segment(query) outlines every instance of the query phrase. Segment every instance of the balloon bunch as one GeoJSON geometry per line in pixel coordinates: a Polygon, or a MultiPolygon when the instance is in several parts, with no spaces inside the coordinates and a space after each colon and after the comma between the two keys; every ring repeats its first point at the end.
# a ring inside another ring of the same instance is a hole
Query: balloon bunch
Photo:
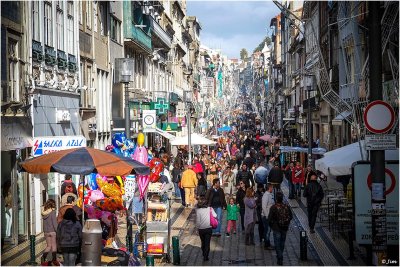
{"type": "Polygon", "coordinates": [[[160,178],[160,173],[163,171],[164,165],[161,160],[157,158],[153,158],[149,163],[150,171],[150,180],[152,183],[157,182],[160,178]]]}
{"type": "MultiPolygon", "coordinates": [[[[139,133],[137,139],[137,145],[138,145],[132,157],[135,160],[147,165],[148,161],[148,155],[147,150],[144,146],[143,147],[145,138],[143,133],[139,133]]],[[[149,183],[149,176],[147,175],[137,175],[137,182],[140,193],[140,199],[142,199],[149,183]]]]}

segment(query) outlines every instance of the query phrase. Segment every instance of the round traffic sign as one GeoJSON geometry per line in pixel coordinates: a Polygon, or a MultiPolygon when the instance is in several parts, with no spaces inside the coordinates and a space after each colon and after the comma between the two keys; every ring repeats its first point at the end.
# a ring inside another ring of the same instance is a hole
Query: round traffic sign
{"type": "Polygon", "coordinates": [[[388,131],[393,127],[395,120],[395,114],[393,108],[389,104],[385,102],[380,100],[376,100],[368,104],[363,114],[364,122],[368,130],[373,133],[380,134],[384,133],[388,131]]]}
{"type": "MultiPolygon", "coordinates": [[[[392,171],[386,168],[385,169],[385,173],[390,177],[391,181],[390,187],[384,192],[384,194],[385,196],[393,192],[395,188],[396,184],[396,180],[395,176],[392,171]]],[[[372,174],[371,172],[368,176],[367,181],[368,186],[371,191],[372,185],[372,174]]]]}

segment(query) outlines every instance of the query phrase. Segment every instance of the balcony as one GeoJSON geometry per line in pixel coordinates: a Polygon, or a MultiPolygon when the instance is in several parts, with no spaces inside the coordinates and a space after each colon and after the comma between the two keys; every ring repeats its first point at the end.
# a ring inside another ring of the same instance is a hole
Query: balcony
{"type": "Polygon", "coordinates": [[[171,48],[172,43],[172,39],[160,25],[153,19],[151,19],[151,27],[152,33],[158,37],[166,47],[171,48]]]}

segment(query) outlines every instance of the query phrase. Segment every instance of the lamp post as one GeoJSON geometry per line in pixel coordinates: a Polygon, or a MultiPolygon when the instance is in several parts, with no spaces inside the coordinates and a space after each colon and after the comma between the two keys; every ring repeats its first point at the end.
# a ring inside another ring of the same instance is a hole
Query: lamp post
{"type": "Polygon", "coordinates": [[[307,129],[308,137],[308,164],[311,164],[314,169],[313,163],[312,156],[312,143],[313,139],[312,132],[311,113],[311,107],[310,102],[311,104],[310,95],[311,91],[313,91],[313,76],[305,76],[307,77],[306,82],[307,98],[308,108],[307,121],[308,131],[307,129]]]}
{"type": "Polygon", "coordinates": [[[284,102],[285,101],[281,100],[279,101],[280,111],[281,128],[282,126],[281,131],[281,145],[283,145],[284,129],[283,111],[284,102]]]}
{"type": "Polygon", "coordinates": [[[191,114],[190,107],[192,99],[192,93],[189,89],[188,91],[184,91],[184,98],[186,105],[187,112],[187,116],[186,120],[188,131],[188,164],[191,165],[192,158],[191,151],[191,114]]]}
{"type": "MultiPolygon", "coordinates": [[[[129,98],[129,91],[128,87],[133,77],[134,69],[134,58],[115,58],[116,73],[116,77],[118,82],[124,84],[124,94],[125,102],[124,100],[125,108],[125,130],[126,138],[130,138],[130,121],[129,98]]],[[[129,218],[129,209],[127,209],[126,214],[127,230],[126,241],[126,245],[131,253],[133,251],[132,236],[132,224],[129,218]]]]}
{"type": "Polygon", "coordinates": [[[207,122],[206,127],[207,125],[206,129],[206,133],[208,133],[208,121],[209,111],[210,103],[211,102],[207,101],[205,103],[206,110],[204,118],[205,117],[206,119],[206,124],[207,122]]]}

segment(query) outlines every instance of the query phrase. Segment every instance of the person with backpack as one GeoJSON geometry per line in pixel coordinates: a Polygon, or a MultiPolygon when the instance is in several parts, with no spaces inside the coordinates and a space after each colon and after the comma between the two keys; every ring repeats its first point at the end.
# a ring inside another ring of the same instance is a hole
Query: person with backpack
{"type": "Polygon", "coordinates": [[[43,224],[43,230],[46,241],[46,247],[44,251],[41,259],[41,263],[47,262],[47,256],[50,251],[52,254],[52,261],[57,261],[57,250],[56,237],[57,227],[56,204],[53,199],[50,199],[45,202],[42,212],[43,224]]]}
{"type": "Polygon", "coordinates": [[[64,194],[68,193],[72,193],[76,195],[77,195],[77,189],[75,184],[72,180],[72,175],[70,174],[66,174],[65,177],[65,179],[62,185],[61,186],[61,196],[62,198],[64,194]]]}
{"type": "MultiPolygon", "coordinates": [[[[198,230],[201,241],[201,246],[203,258],[204,261],[209,261],[210,243],[212,234],[211,215],[213,218],[217,218],[217,214],[212,207],[208,207],[208,202],[205,197],[201,196],[198,201],[196,211],[196,227],[198,230]]],[[[221,223],[218,221],[218,225],[221,223]]]]}
{"type": "Polygon", "coordinates": [[[290,223],[292,219],[292,212],[289,206],[283,203],[283,192],[276,192],[276,203],[271,208],[268,217],[268,221],[269,225],[273,231],[273,235],[277,257],[277,265],[283,265],[283,254],[287,232],[289,228],[290,223]]]}
{"type": "Polygon", "coordinates": [[[317,175],[315,172],[311,172],[310,175],[311,180],[310,181],[307,185],[304,190],[303,195],[307,200],[307,206],[308,220],[310,231],[310,233],[315,233],[314,227],[315,227],[316,220],[318,211],[321,205],[321,203],[324,197],[324,194],[322,186],[318,183],[317,179],[317,175]]]}
{"type": "Polygon", "coordinates": [[[63,254],[63,258],[64,260],[63,265],[68,266],[75,266],[76,261],[82,240],[82,228],[81,224],[77,220],[77,216],[75,212],[72,208],[66,210],[62,220],[57,229],[57,244],[63,254]]]}
{"type": "Polygon", "coordinates": [[[243,201],[244,201],[245,207],[244,223],[245,227],[245,239],[246,245],[255,245],[254,240],[254,227],[256,220],[256,202],[254,196],[254,190],[251,188],[247,188],[246,192],[246,196],[243,201]]]}

